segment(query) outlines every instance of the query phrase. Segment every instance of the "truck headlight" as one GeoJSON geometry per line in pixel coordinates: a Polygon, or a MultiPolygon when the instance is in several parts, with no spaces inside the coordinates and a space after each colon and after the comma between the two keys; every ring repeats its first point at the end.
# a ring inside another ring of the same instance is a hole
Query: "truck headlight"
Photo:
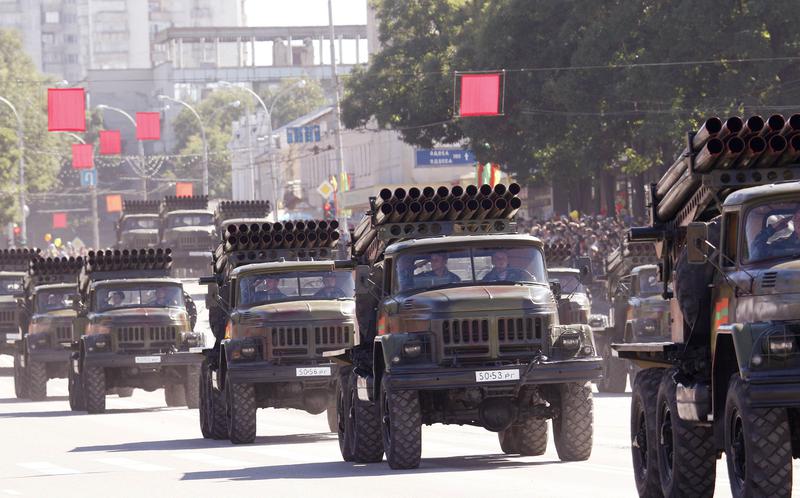
{"type": "Polygon", "coordinates": [[[252,358],[254,357],[256,352],[256,347],[253,345],[249,344],[247,345],[243,345],[241,349],[241,351],[242,357],[247,358],[252,358]]]}
{"type": "Polygon", "coordinates": [[[769,354],[774,355],[787,356],[795,350],[795,343],[794,338],[780,335],[768,338],[768,346],[769,354]]]}
{"type": "Polygon", "coordinates": [[[409,358],[416,358],[420,356],[422,352],[422,343],[415,341],[410,341],[403,345],[403,354],[409,358]]]}

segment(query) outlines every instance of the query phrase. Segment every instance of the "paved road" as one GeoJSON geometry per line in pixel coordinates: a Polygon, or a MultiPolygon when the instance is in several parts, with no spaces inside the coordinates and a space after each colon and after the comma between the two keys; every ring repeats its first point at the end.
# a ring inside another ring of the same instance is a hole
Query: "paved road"
{"type": "MultiPolygon", "coordinates": [[[[559,463],[552,444],[543,457],[509,457],[500,453],[496,435],[474,427],[440,426],[423,428],[423,460],[420,469],[399,472],[390,470],[385,463],[364,465],[341,462],[335,435],[328,433],[325,416],[290,410],[259,410],[257,438],[253,445],[234,446],[227,442],[203,440],[199,432],[197,410],[165,408],[162,389],[149,394],[138,389],[130,399],[108,398],[108,412],[100,415],[75,414],[69,411],[64,380],[50,380],[48,401],[36,403],[14,400],[10,357],[2,356],[0,364],[0,416],[0,496],[116,497],[201,496],[298,496],[311,497],[352,496],[359,489],[368,496],[438,496],[636,497],[632,476],[628,437],[629,396],[596,396],[595,401],[596,438],[591,460],[580,463],[559,463]]],[[[730,496],[723,461],[719,466],[717,496],[730,496]]]]}

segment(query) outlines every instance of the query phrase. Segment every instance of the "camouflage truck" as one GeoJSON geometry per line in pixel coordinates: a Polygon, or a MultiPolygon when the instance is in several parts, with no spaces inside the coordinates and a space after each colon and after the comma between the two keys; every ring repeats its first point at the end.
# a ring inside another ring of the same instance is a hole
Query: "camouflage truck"
{"type": "Polygon", "coordinates": [[[591,330],[587,325],[559,325],[556,301],[548,281],[542,242],[532,236],[516,234],[515,214],[521,206],[518,184],[495,186],[382,190],[378,198],[370,198],[370,210],[353,231],[352,253],[356,264],[357,345],[333,354],[342,365],[337,410],[337,429],[341,453],[345,461],[380,462],[385,454],[391,469],[414,468],[419,465],[422,445],[421,424],[471,424],[497,433],[503,452],[539,456],[547,450],[547,419],[553,419],[555,447],[562,461],[586,460],[591,454],[593,435],[591,380],[601,375],[600,360],[595,354],[591,330]]]}
{"type": "Polygon", "coordinates": [[[555,294],[558,306],[560,324],[588,324],[592,305],[591,293],[587,285],[591,280],[591,262],[589,258],[574,256],[568,244],[557,243],[544,245],[545,258],[548,265],[548,277],[551,284],[556,284],[555,294]]]}
{"type": "Polygon", "coordinates": [[[608,327],[594,335],[598,349],[603,357],[604,376],[597,384],[599,392],[618,393],[625,392],[629,375],[632,385],[637,369],[635,363],[621,360],[613,354],[611,343],[655,342],[664,341],[669,337],[670,325],[669,302],[662,297],[659,276],[658,259],[652,244],[632,243],[626,241],[609,255],[606,261],[606,288],[607,298],[611,304],[608,327]]]}
{"type": "MultiPolygon", "coordinates": [[[[37,254],[39,250],[21,249],[3,249],[0,254],[0,354],[16,355],[18,344],[22,337],[19,321],[20,317],[17,299],[22,296],[24,285],[23,280],[33,257],[37,254]]],[[[14,371],[16,377],[20,366],[15,362],[14,371]]]]}
{"type": "Polygon", "coordinates": [[[73,322],[73,350],[68,379],[70,407],[75,410],[99,413],[105,411],[106,394],[137,388],[152,391],[164,387],[167,406],[186,406],[197,409],[199,403],[198,380],[205,336],[193,330],[196,319],[196,310],[190,296],[184,292],[181,281],[169,277],[171,262],[169,249],[143,249],[89,252],[78,281],[78,294],[74,302],[77,315],[73,322]]]}
{"type": "Polygon", "coordinates": [[[15,373],[15,392],[18,397],[24,397],[36,401],[45,399],[47,394],[46,385],[48,380],[54,378],[66,378],[70,360],[72,337],[72,325],[75,314],[72,303],[77,290],[77,277],[83,265],[81,258],[44,258],[36,256],[31,263],[29,270],[24,280],[24,297],[18,298],[20,313],[20,323],[22,338],[15,353],[15,363],[21,366],[15,373]]]}
{"type": "Polygon", "coordinates": [[[154,200],[124,200],[121,218],[116,222],[116,244],[117,248],[133,247],[150,248],[159,245],[159,223],[160,201],[154,200]]]}
{"type": "Polygon", "coordinates": [[[223,227],[225,235],[214,255],[214,276],[201,279],[201,283],[209,283],[209,315],[216,341],[214,348],[205,351],[206,357],[201,374],[201,400],[200,419],[202,432],[205,438],[227,439],[236,444],[252,442],[256,435],[256,410],[265,407],[301,409],[316,415],[328,409],[329,425],[335,426],[335,385],[339,368],[322,353],[352,346],[354,331],[354,303],[351,264],[333,261],[339,235],[337,222],[315,221],[256,222],[244,223],[233,220],[223,227]]]}
{"type": "Polygon", "coordinates": [[[631,439],[635,483],[640,496],[676,496],[711,497],[715,492],[717,460],[724,454],[731,494],[735,497],[791,497],[793,460],[800,455],[800,228],[800,114],[787,119],[775,114],[766,121],[759,116],[706,120],[701,129],[688,135],[686,147],[657,183],[649,186],[650,224],[630,229],[630,240],[655,244],[660,258],[662,295],[669,300],[672,319],[669,339],[661,342],[621,343],[612,346],[620,356],[634,361],[642,368],[634,382],[631,404],[631,439]]]}
{"type": "Polygon", "coordinates": [[[161,205],[159,235],[160,245],[173,248],[173,274],[180,277],[186,277],[207,272],[211,264],[211,253],[215,246],[217,238],[214,220],[214,213],[208,209],[208,196],[179,197],[173,196],[167,196],[161,205]]]}

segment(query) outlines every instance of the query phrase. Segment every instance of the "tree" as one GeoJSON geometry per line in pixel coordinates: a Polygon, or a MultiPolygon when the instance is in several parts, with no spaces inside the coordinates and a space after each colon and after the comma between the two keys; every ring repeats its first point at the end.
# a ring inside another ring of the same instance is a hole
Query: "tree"
{"type": "Polygon", "coordinates": [[[327,101],[322,87],[317,80],[309,79],[304,80],[305,84],[299,84],[300,79],[283,79],[276,88],[255,88],[268,107],[274,101],[274,107],[272,111],[272,125],[274,129],[284,125],[325,105],[327,101]]]}

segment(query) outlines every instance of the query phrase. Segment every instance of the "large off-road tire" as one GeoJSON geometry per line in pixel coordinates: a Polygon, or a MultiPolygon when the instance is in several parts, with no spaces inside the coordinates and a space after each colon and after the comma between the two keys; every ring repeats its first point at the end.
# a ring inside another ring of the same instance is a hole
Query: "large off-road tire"
{"type": "Polygon", "coordinates": [[[713,428],[682,420],[677,412],[676,386],[672,371],[667,371],[662,378],[658,394],[656,410],[656,425],[659,443],[657,460],[662,492],[665,498],[698,497],[713,497],[716,471],[716,451],[713,439],[713,428]]]}
{"type": "Polygon", "coordinates": [[[506,454],[517,454],[519,453],[516,435],[513,427],[508,427],[510,428],[498,432],[498,438],[502,452],[506,454]]]}
{"type": "Polygon", "coordinates": [[[13,362],[14,388],[16,397],[20,399],[27,398],[28,394],[26,383],[27,378],[24,367],[22,365],[22,360],[21,353],[17,351],[14,355],[13,362]]]}
{"type": "Polygon", "coordinates": [[[197,409],[200,403],[199,376],[199,368],[194,366],[189,366],[186,370],[186,376],[183,384],[185,395],[185,405],[190,409],[197,409]]]}
{"type": "Polygon", "coordinates": [[[593,404],[591,387],[588,382],[584,384],[578,383],[567,383],[559,386],[559,407],[558,414],[553,420],[554,441],[559,458],[563,461],[583,461],[588,459],[592,453],[593,435],[593,404]]]}
{"type": "Polygon", "coordinates": [[[68,373],[68,385],[69,403],[71,411],[85,411],[86,409],[84,394],[82,386],[82,382],[80,376],[74,372],[71,361],[70,362],[68,373]]]}
{"type": "Polygon", "coordinates": [[[548,434],[548,428],[546,419],[531,417],[526,417],[519,424],[515,424],[513,428],[516,432],[517,448],[518,453],[524,456],[538,456],[544,454],[547,448],[548,434]]]}
{"type": "Polygon", "coordinates": [[[349,375],[340,375],[340,382],[336,384],[336,389],[335,393],[336,401],[337,429],[336,431],[340,452],[344,461],[351,462],[355,460],[354,452],[351,445],[352,441],[352,426],[348,430],[348,425],[352,425],[350,414],[349,381],[349,375]]]}
{"type": "Polygon", "coordinates": [[[88,413],[93,414],[104,413],[106,406],[106,385],[105,372],[103,368],[94,366],[84,366],[81,377],[83,384],[83,394],[85,402],[85,406],[88,413]]]}
{"type": "Polygon", "coordinates": [[[421,456],[421,411],[418,392],[411,390],[388,390],[386,383],[382,383],[380,404],[381,410],[381,423],[384,451],[386,455],[387,462],[392,469],[410,469],[419,467],[421,456]]]}
{"type": "Polygon", "coordinates": [[[175,407],[186,406],[186,397],[183,384],[167,384],[164,389],[165,402],[168,407],[175,407]]]}
{"type": "Polygon", "coordinates": [[[339,390],[337,385],[337,388],[331,393],[328,404],[326,410],[326,417],[329,431],[334,433],[338,433],[337,405],[338,405],[339,390]]]}
{"type": "Polygon", "coordinates": [[[119,387],[121,388],[116,388],[115,390],[119,398],[127,398],[132,397],[134,390],[134,388],[128,387],[119,387]]]}
{"type": "Polygon", "coordinates": [[[225,398],[225,393],[213,386],[213,382],[209,382],[210,387],[209,392],[209,412],[210,416],[209,420],[210,424],[209,429],[213,439],[218,440],[228,439],[229,425],[229,415],[227,409],[227,404],[225,398]]]}
{"type": "Polygon", "coordinates": [[[596,384],[599,392],[604,393],[625,393],[628,373],[624,361],[613,357],[610,344],[604,344],[602,355],[602,377],[596,384]]]}
{"type": "Polygon", "coordinates": [[[347,385],[347,390],[343,395],[347,401],[346,406],[347,410],[339,418],[339,422],[342,432],[340,436],[340,449],[345,460],[360,463],[376,463],[382,460],[384,451],[381,427],[380,408],[378,403],[359,400],[357,395],[355,375],[351,375],[347,385]]]}
{"type": "Polygon", "coordinates": [[[199,417],[201,432],[205,439],[211,439],[213,436],[211,430],[211,410],[209,400],[210,396],[209,392],[210,386],[207,362],[204,360],[203,364],[202,364],[198,380],[199,396],[199,417]]]}
{"type": "Polygon", "coordinates": [[[257,409],[255,395],[255,387],[251,384],[236,384],[231,382],[230,377],[226,377],[225,392],[227,405],[228,417],[228,436],[231,442],[235,444],[244,444],[251,443],[255,440],[256,432],[256,413],[257,409]]]}
{"type": "Polygon", "coordinates": [[[34,401],[42,401],[46,399],[47,393],[47,383],[48,379],[47,374],[46,364],[33,361],[29,358],[24,369],[26,379],[25,382],[28,394],[28,398],[34,401]]]}
{"type": "Polygon", "coordinates": [[[792,454],[790,429],[787,410],[783,408],[753,408],[748,406],[748,385],[735,373],[731,379],[728,389],[725,411],[724,445],[732,496],[736,498],[764,497],[787,498],[792,495],[792,454]]]}
{"type": "Polygon", "coordinates": [[[643,370],[638,374],[635,381],[632,385],[631,408],[631,446],[635,483],[640,498],[663,498],[658,470],[657,456],[658,452],[658,431],[656,427],[656,409],[659,386],[665,370],[652,368],[643,370]]]}

